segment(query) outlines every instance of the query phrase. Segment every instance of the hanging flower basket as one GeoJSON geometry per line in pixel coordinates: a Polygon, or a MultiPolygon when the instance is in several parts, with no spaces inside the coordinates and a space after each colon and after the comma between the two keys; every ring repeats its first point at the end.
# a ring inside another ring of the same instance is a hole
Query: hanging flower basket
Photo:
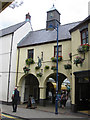
{"type": "Polygon", "coordinates": [[[52,66],[51,69],[51,70],[56,71],[57,70],[56,66],[52,66]]]}
{"type": "Polygon", "coordinates": [[[38,77],[42,77],[43,74],[41,72],[36,74],[37,76],[38,77]]]}
{"type": "Polygon", "coordinates": [[[49,69],[49,66],[47,64],[45,67],[45,70],[49,69]]]}
{"type": "Polygon", "coordinates": [[[89,51],[89,45],[87,44],[83,45],[80,45],[78,49],[76,50],[80,53],[84,53],[89,51]]]}
{"type": "Polygon", "coordinates": [[[65,67],[63,68],[68,69],[72,69],[72,68],[71,64],[67,64],[63,66],[65,67]]]}
{"type": "Polygon", "coordinates": [[[25,74],[27,74],[28,73],[30,69],[29,68],[25,66],[23,69],[25,74]]]}
{"type": "MultiPolygon", "coordinates": [[[[57,58],[55,57],[53,57],[51,58],[52,62],[57,62],[57,58]]],[[[58,56],[58,61],[61,61],[62,60],[62,56],[58,56]]]]}
{"type": "Polygon", "coordinates": [[[30,64],[34,64],[35,63],[33,59],[32,58],[28,58],[27,60],[26,58],[26,65],[29,65],[30,67],[30,64]]]}
{"type": "Polygon", "coordinates": [[[77,67],[78,65],[79,63],[81,67],[84,61],[84,59],[79,56],[78,55],[74,61],[74,65],[75,63],[77,67]]]}
{"type": "Polygon", "coordinates": [[[40,67],[38,66],[36,66],[35,69],[36,70],[40,69],[40,67]]]}

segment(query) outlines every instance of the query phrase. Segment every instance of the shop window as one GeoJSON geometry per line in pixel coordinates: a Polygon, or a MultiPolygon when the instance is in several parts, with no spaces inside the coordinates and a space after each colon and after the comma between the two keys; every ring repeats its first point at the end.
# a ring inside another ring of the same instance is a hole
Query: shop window
{"type": "Polygon", "coordinates": [[[88,44],[88,29],[85,29],[81,31],[81,44],[84,45],[84,44],[88,44]]]}
{"type": "MultiPolygon", "coordinates": [[[[63,56],[62,55],[62,45],[59,45],[58,48],[58,56],[63,56]]],[[[57,55],[57,46],[54,46],[54,57],[56,57],[57,55]]]]}
{"type": "Polygon", "coordinates": [[[28,52],[28,58],[32,58],[33,60],[34,53],[34,49],[29,49],[28,52]]]}

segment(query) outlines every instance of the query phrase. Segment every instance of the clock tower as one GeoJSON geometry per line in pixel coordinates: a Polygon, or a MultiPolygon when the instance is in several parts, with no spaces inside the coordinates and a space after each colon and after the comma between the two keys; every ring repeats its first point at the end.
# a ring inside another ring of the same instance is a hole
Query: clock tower
{"type": "Polygon", "coordinates": [[[60,14],[57,10],[53,4],[53,7],[48,11],[47,12],[47,18],[46,25],[46,29],[47,31],[50,27],[51,26],[55,26],[56,28],[57,24],[60,25],[60,14]]]}

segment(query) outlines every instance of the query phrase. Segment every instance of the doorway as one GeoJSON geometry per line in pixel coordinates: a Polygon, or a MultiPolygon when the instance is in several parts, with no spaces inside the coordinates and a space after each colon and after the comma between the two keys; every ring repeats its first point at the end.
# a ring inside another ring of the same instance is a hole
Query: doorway
{"type": "Polygon", "coordinates": [[[36,102],[40,101],[39,100],[39,90],[40,92],[39,88],[39,84],[38,80],[34,75],[30,74],[26,76],[25,79],[25,88],[24,97],[24,101],[28,101],[29,96],[33,96],[36,102]]]}

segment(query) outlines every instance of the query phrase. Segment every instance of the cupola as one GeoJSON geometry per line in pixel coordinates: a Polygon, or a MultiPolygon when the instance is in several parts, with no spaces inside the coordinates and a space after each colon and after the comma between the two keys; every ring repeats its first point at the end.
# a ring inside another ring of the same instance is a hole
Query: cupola
{"type": "Polygon", "coordinates": [[[61,15],[55,7],[53,4],[53,7],[48,11],[47,12],[47,17],[46,26],[46,30],[48,30],[51,25],[55,27],[58,25],[56,24],[60,25],[60,15],[61,15]]]}

